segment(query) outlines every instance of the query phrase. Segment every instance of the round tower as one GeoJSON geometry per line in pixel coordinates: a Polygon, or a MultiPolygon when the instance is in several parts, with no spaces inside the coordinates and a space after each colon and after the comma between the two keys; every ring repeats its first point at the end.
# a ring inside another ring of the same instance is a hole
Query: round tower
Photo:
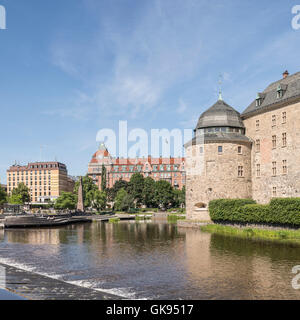
{"type": "Polygon", "coordinates": [[[185,145],[186,151],[186,197],[187,219],[207,220],[209,217],[207,212],[203,207],[207,208],[210,201],[216,199],[220,199],[251,198],[251,151],[252,143],[245,135],[245,128],[239,113],[225,102],[221,98],[210,108],[201,115],[196,127],[194,138],[185,145]]]}

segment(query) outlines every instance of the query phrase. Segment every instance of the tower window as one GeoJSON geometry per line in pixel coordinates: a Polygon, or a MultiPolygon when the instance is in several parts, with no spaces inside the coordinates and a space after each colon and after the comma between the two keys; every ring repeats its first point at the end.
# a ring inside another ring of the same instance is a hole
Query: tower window
{"type": "Polygon", "coordinates": [[[256,167],[256,176],[259,177],[261,176],[261,170],[260,172],[261,168],[260,170],[260,164],[257,164],[256,167]]]}
{"type": "Polygon", "coordinates": [[[242,154],[242,147],[240,146],[238,146],[238,154],[242,154]]]}
{"type": "Polygon", "coordinates": [[[243,166],[238,166],[238,177],[243,177],[244,175],[244,173],[243,166]]]}
{"type": "Polygon", "coordinates": [[[223,147],[222,146],[218,146],[218,153],[222,153],[223,151],[223,147]]]}
{"type": "Polygon", "coordinates": [[[273,187],[273,189],[272,193],[273,197],[276,197],[277,195],[277,188],[275,187],[273,187]]]}
{"type": "Polygon", "coordinates": [[[256,120],[256,130],[258,131],[260,127],[260,120],[256,120]]]}
{"type": "Polygon", "coordinates": [[[286,112],[283,112],[282,115],[282,123],[285,124],[286,122],[286,117],[287,119],[286,112]]]}
{"type": "Polygon", "coordinates": [[[258,138],[256,141],[256,152],[260,152],[260,141],[258,138]]]}

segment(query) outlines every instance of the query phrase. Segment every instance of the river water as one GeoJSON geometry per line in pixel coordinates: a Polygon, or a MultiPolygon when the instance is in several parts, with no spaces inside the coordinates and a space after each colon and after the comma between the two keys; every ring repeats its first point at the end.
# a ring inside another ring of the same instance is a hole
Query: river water
{"type": "Polygon", "coordinates": [[[142,299],[300,299],[300,290],[294,290],[291,284],[294,275],[291,268],[300,264],[300,246],[235,238],[209,234],[199,230],[179,228],[175,225],[164,222],[138,222],[133,221],[114,224],[97,222],[54,229],[7,230],[0,234],[0,262],[12,266],[38,273],[70,283],[129,298],[142,299]]]}

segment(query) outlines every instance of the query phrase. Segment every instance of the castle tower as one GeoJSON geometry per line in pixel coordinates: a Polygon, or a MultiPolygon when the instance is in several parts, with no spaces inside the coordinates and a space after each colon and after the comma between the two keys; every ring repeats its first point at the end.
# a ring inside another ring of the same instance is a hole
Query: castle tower
{"type": "Polygon", "coordinates": [[[245,135],[245,128],[239,113],[222,100],[221,94],[219,99],[214,105],[201,115],[197,124],[194,138],[185,145],[186,151],[186,173],[187,177],[186,186],[186,198],[187,218],[192,219],[205,220],[209,219],[208,212],[203,215],[204,209],[201,209],[202,206],[208,207],[209,202],[214,199],[231,198],[251,198],[251,153],[252,143],[245,135]]]}

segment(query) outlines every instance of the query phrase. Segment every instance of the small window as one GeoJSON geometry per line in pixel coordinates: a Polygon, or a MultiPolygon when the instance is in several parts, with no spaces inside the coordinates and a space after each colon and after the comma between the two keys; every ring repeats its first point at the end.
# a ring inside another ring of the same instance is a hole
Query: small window
{"type": "Polygon", "coordinates": [[[276,197],[277,195],[277,188],[275,187],[273,187],[272,193],[273,197],[276,197]]]}
{"type": "Polygon", "coordinates": [[[276,135],[273,135],[272,138],[272,148],[275,149],[277,144],[277,139],[276,135]]]}
{"type": "Polygon", "coordinates": [[[272,175],[275,176],[277,175],[277,171],[276,162],[272,162],[272,175]]]}
{"type": "Polygon", "coordinates": [[[287,146],[287,135],[288,134],[284,133],[282,135],[282,146],[285,147],[287,146]]]}
{"type": "Polygon", "coordinates": [[[285,124],[286,122],[286,117],[287,119],[286,112],[283,112],[282,115],[282,123],[285,124]]]}
{"type": "Polygon", "coordinates": [[[258,138],[256,141],[256,152],[260,152],[260,141],[258,138]]]}
{"type": "Polygon", "coordinates": [[[240,146],[238,146],[238,154],[242,154],[242,147],[240,146]]]}
{"type": "Polygon", "coordinates": [[[272,115],[272,125],[273,127],[276,126],[276,115],[272,115]]]}
{"type": "Polygon", "coordinates": [[[244,173],[243,166],[238,166],[238,177],[243,177],[244,175],[244,173]]]}
{"type": "Polygon", "coordinates": [[[203,154],[203,147],[200,147],[200,154],[203,154]]]}
{"type": "Polygon", "coordinates": [[[260,128],[260,120],[256,120],[256,130],[258,131],[260,128]]]}
{"type": "Polygon", "coordinates": [[[287,174],[287,160],[283,160],[282,165],[283,165],[282,169],[282,173],[285,174],[287,174]]]}
{"type": "Polygon", "coordinates": [[[256,167],[256,176],[259,177],[261,176],[261,171],[260,164],[257,164],[256,167]]]}
{"type": "Polygon", "coordinates": [[[218,153],[222,153],[223,151],[223,147],[222,146],[218,146],[218,153]]]}

